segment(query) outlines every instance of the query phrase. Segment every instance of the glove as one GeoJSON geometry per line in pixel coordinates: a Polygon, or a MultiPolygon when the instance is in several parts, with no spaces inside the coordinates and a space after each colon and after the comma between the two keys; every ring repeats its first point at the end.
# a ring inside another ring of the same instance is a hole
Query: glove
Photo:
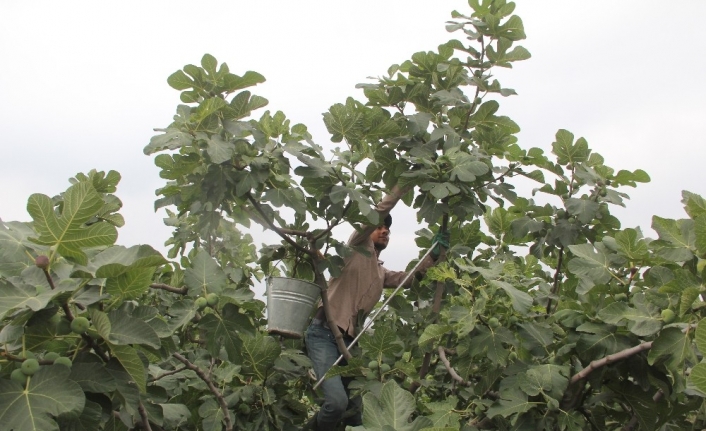
{"type": "Polygon", "coordinates": [[[437,260],[441,252],[442,246],[445,250],[450,248],[449,239],[450,241],[450,235],[448,231],[438,231],[431,240],[433,245],[431,254],[434,259],[437,260]]]}

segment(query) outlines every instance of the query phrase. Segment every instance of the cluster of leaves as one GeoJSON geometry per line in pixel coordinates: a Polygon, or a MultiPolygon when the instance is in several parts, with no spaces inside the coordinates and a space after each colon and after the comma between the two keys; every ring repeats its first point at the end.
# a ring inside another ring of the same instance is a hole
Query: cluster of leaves
{"type": "Polygon", "coordinates": [[[246,89],[265,80],[253,71],[238,77],[209,54],[169,76],[168,83],[182,94],[174,121],[146,145],[166,181],[155,207],[167,209],[173,233],[167,258],[148,246],[115,246],[121,203],[114,193],[121,176],[115,172],[78,174],[60,196],[31,195],[27,207],[32,223],[0,222],[0,424],[15,431],[88,429],[223,430],[298,429],[311,415],[317,400],[301,340],[282,340],[266,334],[265,306],[250,289],[266,274],[285,274],[312,279],[324,273],[335,276],[349,250],[330,234],[339,223],[380,223],[372,205],[394,186],[407,191],[403,199],[428,226],[418,232],[417,246],[429,248],[433,232],[448,229],[452,246],[418,284],[392,300],[360,343],[356,356],[329,373],[356,377],[352,387],[364,397],[363,430],[588,429],[679,429],[704,427],[702,406],[706,383],[703,283],[706,255],[706,199],[684,191],[686,220],[652,219],[658,239],[644,238],[639,229],[623,228],[609,210],[629,197],[621,190],[650,180],[644,171],[613,170],[584,140],[560,129],[549,156],[539,148],[524,149],[517,144],[518,125],[500,114],[497,98],[515,94],[495,80],[493,70],[530,57],[526,49],[513,45],[525,37],[522,22],[506,0],[469,0],[470,15],[454,12],[447,29],[466,35],[392,67],[374,83],[360,84],[365,102],[351,98],[324,113],[324,122],[337,146],[329,155],[312,141],[305,125],[292,125],[282,112],[251,115],[269,102],[246,89]],[[259,225],[277,232],[282,242],[256,249],[251,229],[259,225]],[[516,185],[538,184],[530,196],[517,196],[516,185]]]}
{"type": "Polygon", "coordinates": [[[116,172],[94,172],[71,179],[74,184],[54,199],[37,193],[29,198],[27,209],[34,221],[0,223],[0,307],[2,351],[0,418],[4,428],[15,430],[101,429],[128,430],[139,424],[146,429],[221,429],[225,422],[229,429],[261,429],[261,423],[283,424],[306,415],[306,405],[291,391],[308,379],[309,361],[295,345],[286,346],[260,332],[264,306],[249,289],[231,281],[239,272],[237,267],[223,268],[203,248],[196,251],[183,269],[147,245],[127,247],[114,245],[122,218],[115,212],[122,204],[112,193],[121,177],[116,172]]]}

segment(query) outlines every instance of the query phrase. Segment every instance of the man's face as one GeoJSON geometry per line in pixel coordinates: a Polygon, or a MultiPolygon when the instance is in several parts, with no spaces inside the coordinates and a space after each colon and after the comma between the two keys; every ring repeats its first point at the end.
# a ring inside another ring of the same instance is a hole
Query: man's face
{"type": "Polygon", "coordinates": [[[370,236],[373,242],[376,249],[378,250],[382,250],[386,248],[389,242],[389,238],[390,232],[389,228],[384,225],[378,227],[370,236]]]}

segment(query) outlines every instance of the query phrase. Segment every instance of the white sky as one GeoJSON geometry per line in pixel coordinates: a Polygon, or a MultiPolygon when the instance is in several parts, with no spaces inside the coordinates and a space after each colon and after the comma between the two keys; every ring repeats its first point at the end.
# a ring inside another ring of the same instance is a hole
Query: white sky
{"type": "MultiPolygon", "coordinates": [[[[29,221],[25,207],[28,196],[36,191],[52,196],[68,187],[67,178],[92,169],[119,171],[123,177],[117,193],[123,202],[126,226],[120,230],[119,244],[149,244],[160,250],[171,232],[153,210],[154,190],[163,185],[151,158],[141,153],[156,128],[168,126],[179,102],[179,93],[166,85],[166,77],[187,63],[197,64],[207,51],[239,75],[250,69],[264,74],[268,81],[252,90],[270,100],[269,110],[281,110],[295,123],[306,123],[319,145],[329,141],[320,113],[349,96],[363,99],[355,84],[385,73],[389,65],[407,60],[415,51],[431,50],[451,38],[463,38],[461,33],[448,34],[444,27],[453,9],[469,14],[466,0],[366,0],[348,1],[301,0],[125,1],[116,2],[3,0],[0,4],[0,150],[0,219],[29,221]]],[[[523,19],[528,38],[520,43],[534,56],[498,76],[504,87],[514,88],[520,95],[500,100],[501,111],[521,125],[520,144],[525,148],[539,146],[549,153],[556,129],[563,128],[587,139],[591,148],[604,156],[608,165],[618,169],[645,169],[653,182],[625,191],[632,197],[626,210],[614,211],[627,227],[641,226],[649,237],[651,215],[682,219],[681,190],[686,189],[706,196],[703,163],[706,158],[706,28],[706,2],[701,0],[672,0],[668,2],[637,0],[519,0],[516,12],[523,19]]],[[[418,253],[412,246],[414,214],[399,209],[394,212],[393,241],[383,256],[391,269],[400,269],[418,253]]]]}

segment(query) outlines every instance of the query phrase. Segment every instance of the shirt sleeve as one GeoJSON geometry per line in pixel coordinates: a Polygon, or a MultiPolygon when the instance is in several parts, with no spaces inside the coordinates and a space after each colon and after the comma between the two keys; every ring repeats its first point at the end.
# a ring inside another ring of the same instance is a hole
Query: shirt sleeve
{"type": "MultiPolygon", "coordinates": [[[[392,271],[384,268],[384,287],[396,287],[400,285],[408,274],[406,271],[392,271]]],[[[416,274],[422,274],[435,263],[434,259],[430,256],[426,256],[415,272],[408,277],[404,284],[405,288],[411,286],[416,274]]]]}
{"type": "MultiPolygon", "coordinates": [[[[406,188],[402,189],[397,186],[394,186],[390,194],[385,195],[381,201],[376,205],[375,210],[378,212],[380,220],[384,220],[399,201],[411,188],[406,188]]],[[[368,225],[353,234],[349,240],[349,245],[353,246],[362,244],[373,232],[378,227],[375,225],[368,225]]]]}

